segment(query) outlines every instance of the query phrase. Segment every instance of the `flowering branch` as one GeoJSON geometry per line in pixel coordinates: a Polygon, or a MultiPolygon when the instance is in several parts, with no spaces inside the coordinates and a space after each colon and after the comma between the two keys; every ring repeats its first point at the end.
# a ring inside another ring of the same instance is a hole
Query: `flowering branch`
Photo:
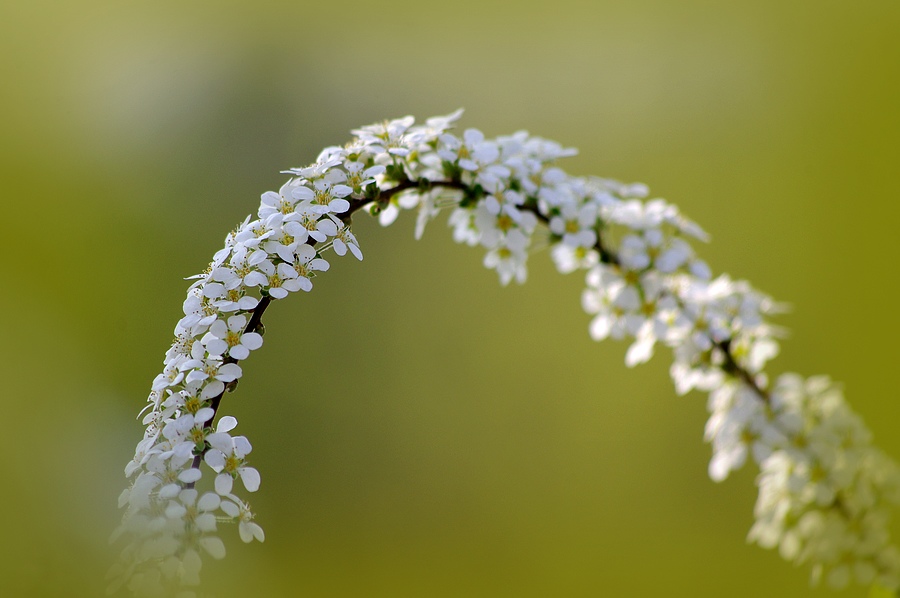
{"type": "Polygon", "coordinates": [[[246,459],[253,448],[245,437],[231,435],[238,421],[219,412],[225,391],[233,390],[242,373],[239,363],[263,345],[263,315],[271,303],[298,291],[311,291],[316,274],[329,270],[326,254],[363,256],[350,221],[363,208],[389,226],[402,210],[418,210],[416,237],[441,210],[449,210],[455,241],[487,249],[484,265],[497,271],[502,284],[527,279],[526,263],[535,234],[544,234],[559,272],[586,271],[582,307],[593,316],[589,329],[593,339],[633,338],[624,360],[629,367],[651,359],[657,343],[671,348],[674,358],[670,371],[679,394],[695,389],[708,392],[710,416],[704,433],[713,450],[708,474],[718,482],[751,458],[759,467],[759,496],[749,540],[779,551],[786,560],[811,566],[813,578],[841,588],[852,580],[896,590],[900,585],[900,554],[887,535],[888,507],[900,503],[900,474],[895,463],[871,445],[871,435],[828,378],[784,374],[770,384],[763,366],[778,353],[777,330],[766,320],[779,306],[745,282],[711,274],[707,265],[695,255],[689,239],[705,240],[705,233],[664,200],[643,201],[647,188],[599,178],[570,176],[554,164],[574,151],[522,132],[492,140],[469,128],[460,139],[449,132],[460,112],[416,126],[410,117],[358,129],[348,146],[326,148],[312,166],[287,170],[291,177],[278,192],[263,193],[256,220],[249,217],[231,233],[204,273],[194,277],[162,371],[154,380],[143,420],[146,431],[125,471],[131,483],[118,500],[126,513],[113,538],[128,537],[121,561],[112,571],[111,592],[125,586],[139,596],[194,595],[187,588],[198,585],[202,551],[222,559],[226,548],[217,535],[219,523],[235,522],[243,541],[265,540],[248,503],[237,495],[237,479],[248,493],[259,489],[260,475],[246,459]],[[205,477],[212,485],[202,495],[196,486],[205,477]]]}

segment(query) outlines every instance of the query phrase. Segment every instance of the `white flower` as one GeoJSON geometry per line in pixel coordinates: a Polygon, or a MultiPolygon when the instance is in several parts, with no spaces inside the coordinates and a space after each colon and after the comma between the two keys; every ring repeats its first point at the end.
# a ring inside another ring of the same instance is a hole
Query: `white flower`
{"type": "Polygon", "coordinates": [[[475,171],[484,166],[495,162],[499,157],[499,149],[495,141],[486,141],[482,132],[476,129],[467,129],[463,135],[463,144],[460,148],[459,155],[459,164],[461,168],[471,171],[475,171]]]}
{"type": "MultiPolygon", "coordinates": [[[[243,287],[251,287],[256,285],[248,283],[248,277],[252,282],[252,274],[256,271],[254,266],[247,263],[246,254],[240,257],[233,255],[229,267],[224,267],[216,268],[212,273],[212,280],[222,284],[226,290],[239,289],[243,287]]],[[[207,283],[208,286],[214,283],[207,283]]]]}
{"type": "Polygon", "coordinates": [[[405,157],[410,153],[405,136],[406,131],[413,125],[414,119],[411,115],[402,118],[371,125],[352,131],[367,148],[370,152],[377,153],[386,152],[393,156],[405,157]]]}
{"type": "Polygon", "coordinates": [[[684,330],[690,327],[690,323],[681,310],[675,298],[662,286],[662,282],[652,274],[642,278],[642,302],[638,316],[629,320],[629,326],[639,326],[634,334],[636,340],[629,348],[626,354],[626,364],[630,367],[647,361],[652,357],[655,344],[659,339],[669,345],[677,343],[684,335],[684,330]]]}
{"type": "MultiPolygon", "coordinates": [[[[262,244],[262,247],[269,256],[276,256],[284,261],[291,261],[294,252],[298,246],[306,242],[305,237],[301,242],[301,238],[295,237],[290,230],[298,228],[282,222],[276,233],[262,244]]],[[[309,233],[304,228],[303,232],[309,233]]]]}
{"type": "Polygon", "coordinates": [[[191,336],[195,336],[206,331],[209,325],[216,320],[218,311],[216,309],[207,298],[203,296],[201,288],[194,288],[189,291],[183,305],[183,313],[186,315],[179,321],[178,326],[183,329],[188,330],[191,336]]]}
{"type": "Polygon", "coordinates": [[[491,214],[484,202],[480,202],[474,212],[475,224],[480,233],[479,242],[488,249],[502,243],[517,250],[521,250],[528,246],[530,241],[530,236],[537,224],[537,218],[533,213],[518,210],[511,204],[505,209],[496,214],[491,214]]]}
{"type": "Polygon", "coordinates": [[[502,245],[489,250],[484,259],[484,263],[485,267],[497,270],[501,284],[506,286],[514,277],[519,284],[524,283],[527,277],[527,272],[526,265],[527,255],[523,249],[515,249],[502,245]]]}
{"type": "Polygon", "coordinates": [[[709,465],[709,476],[715,481],[723,481],[731,471],[738,469],[745,463],[748,452],[752,452],[755,462],[761,463],[775,450],[785,445],[787,441],[785,437],[772,422],[761,397],[753,390],[742,383],[731,383],[716,389],[710,396],[710,405],[711,415],[705,430],[705,439],[713,445],[714,454],[709,465]]]}
{"type": "Polygon", "coordinates": [[[451,214],[448,220],[448,225],[453,228],[453,239],[458,243],[464,243],[470,246],[474,246],[479,244],[481,238],[481,234],[476,221],[474,210],[461,208],[457,208],[451,214]]]}
{"type": "Polygon", "coordinates": [[[573,203],[566,203],[560,207],[560,214],[551,218],[549,225],[551,232],[562,237],[562,243],[573,248],[591,248],[597,243],[597,235],[594,229],[597,223],[598,211],[597,206],[589,203],[578,207],[573,203]]]}
{"type": "Polygon", "coordinates": [[[217,494],[226,495],[231,493],[234,478],[239,476],[248,492],[255,492],[260,486],[260,477],[257,470],[244,464],[245,456],[251,452],[252,447],[244,436],[231,437],[226,431],[219,431],[220,426],[215,434],[209,435],[206,439],[213,448],[206,452],[204,459],[209,466],[218,474],[215,480],[215,487],[217,494]]]}
{"type": "Polygon", "coordinates": [[[407,131],[407,135],[411,144],[419,145],[429,143],[438,139],[440,135],[451,129],[462,114],[464,110],[460,109],[446,116],[432,117],[427,119],[424,125],[419,125],[412,127],[407,131]]]}
{"type": "Polygon", "coordinates": [[[356,239],[349,227],[342,224],[333,240],[333,247],[336,254],[343,257],[346,254],[348,249],[358,260],[362,260],[363,256],[356,239]]]}
{"type": "MultiPolygon", "coordinates": [[[[336,184],[324,178],[314,182],[314,196],[311,201],[312,205],[316,205],[326,207],[328,212],[336,214],[346,212],[350,207],[350,203],[344,198],[350,195],[353,191],[352,187],[342,184],[336,184]]],[[[331,171],[336,173],[339,171],[331,171]]]]}
{"type": "Polygon", "coordinates": [[[242,373],[240,366],[233,363],[224,363],[220,356],[211,356],[207,355],[205,348],[200,341],[195,341],[190,359],[181,364],[181,369],[188,372],[185,379],[186,383],[204,381],[211,378],[225,383],[229,383],[241,377],[242,373]]]}
{"type": "Polygon", "coordinates": [[[227,323],[222,320],[216,320],[210,327],[209,332],[204,339],[205,346],[210,355],[215,356],[226,354],[237,360],[242,360],[247,358],[252,350],[262,347],[262,337],[257,333],[253,332],[243,333],[247,323],[246,317],[242,315],[236,315],[228,318],[227,323]]]}
{"type": "MultiPolygon", "coordinates": [[[[321,243],[326,241],[328,237],[332,237],[337,233],[337,228],[334,222],[329,218],[322,218],[320,214],[309,213],[290,215],[284,225],[284,230],[294,237],[298,243],[298,247],[306,243],[310,237],[317,242],[321,243]]],[[[291,261],[287,259],[284,261],[291,261]]]]}
{"type": "Polygon", "coordinates": [[[185,375],[180,366],[185,361],[186,357],[182,355],[176,355],[174,358],[166,363],[164,371],[156,377],[152,385],[152,390],[156,391],[178,385],[184,379],[185,375]]]}
{"type": "MultiPolygon", "coordinates": [[[[281,262],[276,265],[271,260],[265,260],[257,266],[259,276],[264,278],[264,282],[260,284],[266,293],[275,299],[282,299],[288,296],[289,292],[295,292],[301,289],[303,285],[297,278],[297,272],[288,264],[281,262]]],[[[296,249],[301,252],[310,246],[302,245],[296,249]]],[[[293,253],[290,258],[293,262],[293,253]]],[[[252,281],[256,282],[255,277],[252,281]]]]}
{"type": "MultiPolygon", "coordinates": [[[[273,213],[264,220],[260,219],[248,223],[235,235],[236,244],[232,259],[234,261],[234,255],[242,248],[249,250],[255,250],[263,242],[275,234],[280,228],[283,217],[281,213],[273,213]]],[[[255,262],[251,258],[249,262],[251,265],[255,262]]]]}
{"type": "Polygon", "coordinates": [[[172,345],[166,354],[165,363],[171,363],[180,356],[189,356],[195,339],[189,331],[178,325],[175,330],[175,338],[172,345]]]}
{"type": "Polygon", "coordinates": [[[352,189],[352,193],[359,195],[364,195],[366,186],[376,182],[376,177],[384,173],[385,169],[385,165],[376,165],[366,168],[365,164],[359,161],[352,161],[348,160],[343,164],[347,174],[344,184],[352,189]]]}
{"type": "Polygon", "coordinates": [[[299,247],[296,253],[295,258],[291,265],[282,264],[278,267],[285,266],[285,275],[290,277],[292,284],[292,290],[302,290],[308,292],[312,289],[313,285],[311,278],[315,276],[317,272],[322,272],[326,271],[330,268],[330,264],[324,259],[317,257],[317,253],[314,248],[308,245],[304,245],[299,247]]]}
{"type": "Polygon", "coordinates": [[[582,293],[582,305],[586,312],[596,315],[589,326],[590,334],[594,340],[602,340],[608,337],[619,339],[627,335],[635,336],[645,320],[645,316],[640,311],[642,307],[641,292],[638,287],[642,281],[649,287],[649,277],[639,278],[623,277],[617,268],[600,263],[586,274],[587,289],[582,293]]]}
{"type": "Polygon", "coordinates": [[[573,272],[580,269],[589,269],[599,263],[599,255],[596,251],[582,247],[571,247],[561,243],[557,243],[551,247],[551,256],[559,272],[565,274],[573,272]]]}
{"type": "Polygon", "coordinates": [[[224,512],[231,517],[239,520],[239,533],[243,542],[248,543],[255,539],[260,542],[265,541],[265,535],[263,529],[253,521],[254,516],[247,504],[243,502],[234,495],[228,494],[227,498],[231,500],[223,500],[221,507],[224,512]]]}
{"type": "Polygon", "coordinates": [[[293,213],[296,200],[292,192],[296,185],[292,179],[282,185],[278,193],[269,191],[261,195],[261,203],[258,212],[259,218],[264,220],[274,214],[279,213],[284,216],[293,213]]]}

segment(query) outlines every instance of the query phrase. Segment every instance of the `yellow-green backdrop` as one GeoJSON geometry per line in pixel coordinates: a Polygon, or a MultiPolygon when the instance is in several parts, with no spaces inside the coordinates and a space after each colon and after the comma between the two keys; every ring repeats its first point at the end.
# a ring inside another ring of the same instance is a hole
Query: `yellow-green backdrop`
{"type": "MultiPolygon", "coordinates": [[[[406,2],[62,2],[11,0],[0,4],[0,141],[2,370],[0,596],[97,597],[115,550],[106,546],[127,461],[141,432],[137,414],[171,338],[189,276],[203,268],[232,226],[255,208],[260,193],[281,185],[279,170],[309,163],[323,146],[345,142],[352,127],[409,113],[422,117],[467,108],[462,124],[496,135],[524,128],[582,150],[566,164],[570,171],[644,182],[706,227],[714,240],[701,250],[716,271],[727,271],[794,305],[779,321],[793,332],[771,370],[829,374],[840,381],[886,451],[899,457],[897,389],[898,167],[900,148],[900,4],[893,0],[830,1],[406,2]]],[[[268,535],[264,545],[245,545],[226,527],[227,559],[205,564],[206,589],[214,596],[358,597],[806,596],[830,594],[808,586],[807,573],[746,542],[755,496],[752,468],[719,485],[706,478],[705,397],[673,395],[666,354],[634,371],[623,366],[624,344],[590,342],[579,303],[581,277],[556,275],[546,255],[535,256],[526,286],[503,288],[481,265],[481,252],[453,244],[443,222],[432,223],[423,242],[414,242],[409,217],[388,231],[357,217],[365,261],[340,260],[310,294],[277,303],[267,316],[266,346],[247,363],[240,389],[223,404],[254,445],[253,462],[264,478],[253,505],[268,535]]]]}

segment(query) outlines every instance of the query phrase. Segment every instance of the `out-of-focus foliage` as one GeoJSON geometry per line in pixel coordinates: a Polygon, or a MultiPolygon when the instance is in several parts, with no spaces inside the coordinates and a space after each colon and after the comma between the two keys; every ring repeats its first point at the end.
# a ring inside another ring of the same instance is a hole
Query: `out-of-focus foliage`
{"type": "MultiPolygon", "coordinates": [[[[344,142],[353,126],[408,113],[424,116],[467,108],[463,122],[493,135],[524,128],[582,150],[566,166],[569,171],[643,181],[713,233],[705,254],[716,271],[727,271],[795,306],[781,321],[793,331],[773,369],[826,374],[845,382],[846,394],[888,452],[900,457],[892,374],[897,356],[897,177],[900,148],[900,7],[894,2],[561,2],[551,3],[191,3],[11,2],[0,5],[0,102],[4,124],[0,155],[3,271],[0,299],[6,315],[2,362],[5,540],[0,562],[0,596],[97,596],[115,552],[104,544],[118,517],[114,502],[141,425],[135,421],[179,316],[187,276],[203,268],[228,231],[257,205],[259,193],[281,185],[279,170],[311,161],[322,146],[344,142]]],[[[266,347],[245,365],[246,379],[228,401],[254,445],[253,462],[266,480],[253,505],[268,533],[265,545],[242,546],[235,532],[226,562],[207,564],[203,575],[215,595],[316,596],[565,596],[681,594],[700,596],[811,595],[805,573],[744,542],[755,496],[750,470],[719,486],[706,479],[705,408],[697,395],[675,399],[661,359],[636,373],[622,366],[624,345],[591,343],[578,299],[583,280],[555,275],[548,259],[533,258],[528,286],[502,289],[472,249],[456,247],[439,224],[414,243],[410,221],[389,232],[362,217],[356,226],[366,261],[339,263],[309,295],[276,305],[267,316],[266,347]],[[275,376],[293,362],[296,377],[275,376]]]]}

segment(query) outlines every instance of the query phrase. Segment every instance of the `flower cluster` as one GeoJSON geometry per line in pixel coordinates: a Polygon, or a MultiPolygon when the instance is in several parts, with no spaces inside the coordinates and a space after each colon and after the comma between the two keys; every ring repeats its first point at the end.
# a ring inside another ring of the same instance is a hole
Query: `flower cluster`
{"type": "Polygon", "coordinates": [[[582,305],[592,317],[590,333],[594,339],[630,339],[625,362],[630,366],[650,360],[658,343],[673,351],[672,376],[679,394],[696,389],[710,394],[706,437],[714,449],[708,472],[718,482],[751,458],[760,466],[759,497],[750,540],[770,549],[776,547],[787,560],[811,565],[814,576],[840,587],[851,580],[900,587],[900,555],[887,538],[887,505],[900,502],[900,475],[895,464],[872,446],[868,431],[826,379],[784,375],[771,388],[763,366],[778,353],[778,329],[766,320],[780,306],[745,282],[711,274],[690,243],[706,239],[705,232],[662,199],[646,201],[647,187],[592,177],[573,177],[555,164],[575,151],[522,132],[489,140],[475,129],[451,133],[459,112],[418,125],[409,117],[360,128],[347,146],[326,148],[313,165],[286,171],[291,177],[277,192],[263,193],[256,220],[249,217],[232,232],[205,272],[194,277],[161,372],[154,380],[143,420],[147,430],[125,472],[132,482],[119,499],[126,512],[116,535],[130,538],[121,562],[113,571],[113,590],[124,585],[141,597],[163,595],[198,584],[202,552],[221,559],[226,549],[217,535],[219,523],[237,523],[241,540],[265,539],[235,481],[249,493],[260,488],[259,472],[247,463],[252,446],[245,437],[232,435],[237,420],[219,413],[222,397],[243,376],[240,363],[263,344],[261,317],[270,303],[299,291],[311,291],[316,274],[329,270],[326,251],[363,258],[351,225],[351,214],[364,207],[387,226],[404,210],[418,211],[416,235],[444,209],[456,241],[484,249],[484,266],[496,270],[502,284],[527,279],[527,258],[537,245],[547,246],[560,273],[586,272],[582,305]]]}
{"type": "MultiPolygon", "coordinates": [[[[711,427],[716,442],[738,445],[757,444],[752,451],[761,471],[758,481],[759,495],[755,511],[757,519],[748,537],[765,548],[778,548],[783,557],[796,563],[812,563],[814,579],[824,577],[833,587],[843,587],[854,579],[866,585],[875,581],[886,587],[897,587],[900,568],[900,552],[891,544],[888,532],[889,506],[900,503],[900,483],[896,464],[871,445],[871,435],[859,418],[847,406],[840,391],[825,376],[806,379],[790,374],[779,378],[772,392],[769,410],[746,409],[744,422],[726,415],[711,427]],[[742,429],[746,439],[743,444],[731,435],[742,429]],[[766,437],[766,443],[755,440],[766,437]]],[[[712,403],[728,403],[728,389],[712,403]]],[[[719,413],[726,414],[727,410],[716,404],[719,413]]]]}

